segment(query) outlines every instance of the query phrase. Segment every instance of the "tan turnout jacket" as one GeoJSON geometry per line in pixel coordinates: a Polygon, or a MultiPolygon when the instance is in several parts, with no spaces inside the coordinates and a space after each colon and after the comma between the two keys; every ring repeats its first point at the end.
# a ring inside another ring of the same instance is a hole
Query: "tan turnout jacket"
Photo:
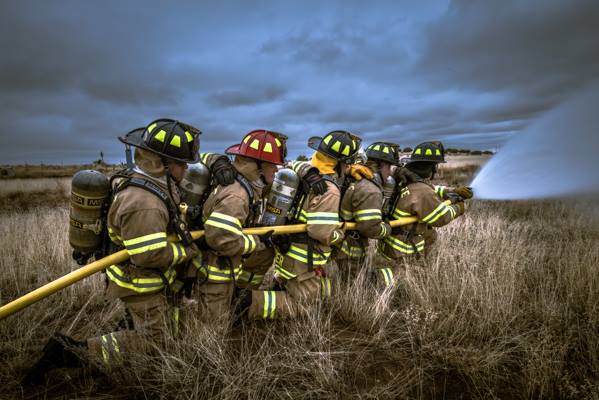
{"type": "Polygon", "coordinates": [[[382,220],[382,213],[381,208],[383,204],[383,198],[382,187],[375,181],[364,178],[350,184],[345,193],[341,202],[341,210],[340,214],[344,221],[348,222],[352,221],[356,223],[358,238],[351,234],[348,234],[340,247],[340,251],[336,258],[340,260],[348,258],[359,259],[365,255],[368,247],[368,238],[379,239],[383,238],[389,234],[391,230],[390,226],[382,220]]]}
{"type": "Polygon", "coordinates": [[[401,233],[392,234],[379,242],[379,250],[387,257],[396,259],[402,256],[422,252],[436,240],[436,234],[433,228],[446,225],[461,214],[460,206],[456,204],[450,205],[445,204],[433,185],[423,182],[413,182],[401,189],[400,197],[397,201],[392,214],[393,219],[411,216],[417,216],[420,222],[402,227],[401,233]]]}
{"type": "MultiPolygon", "coordinates": [[[[238,181],[230,185],[216,187],[209,196],[203,207],[203,217],[206,242],[210,249],[206,250],[204,260],[208,274],[208,282],[215,283],[232,283],[240,270],[243,256],[265,248],[256,235],[247,235],[242,232],[243,227],[250,226],[255,222],[249,219],[259,217],[250,215],[250,199],[246,190],[238,181]]],[[[250,182],[256,182],[259,176],[255,163],[237,156],[233,164],[240,174],[250,182]]],[[[202,154],[202,161],[209,166],[220,154],[202,154]]],[[[262,190],[253,183],[254,200],[262,198],[262,190]]]]}
{"type": "MultiPolygon", "coordinates": [[[[165,284],[172,284],[177,276],[175,266],[186,263],[197,255],[198,251],[195,245],[186,247],[179,243],[167,243],[167,236],[173,232],[169,224],[169,213],[164,203],[155,195],[143,189],[130,186],[117,193],[108,213],[108,228],[110,239],[116,244],[125,248],[130,256],[129,262],[122,265],[114,265],[107,268],[106,273],[109,280],[108,295],[113,298],[133,295],[155,293],[165,288],[165,284]]],[[[134,176],[149,180],[168,193],[164,177],[153,176],[138,168],[134,176]]],[[[136,163],[139,165],[155,156],[147,152],[136,151],[136,163]]],[[[179,195],[173,181],[174,199],[176,205],[179,201],[179,195]]]]}
{"type": "MultiPolygon", "coordinates": [[[[312,256],[312,264],[313,268],[323,267],[329,260],[331,253],[331,246],[340,244],[344,237],[343,231],[338,228],[339,218],[340,191],[336,184],[331,181],[327,182],[328,191],[322,195],[317,195],[311,192],[298,200],[302,206],[297,211],[295,216],[299,223],[307,224],[307,236],[314,241],[314,250],[312,256]]],[[[276,271],[279,277],[289,280],[303,274],[310,273],[308,266],[309,261],[308,244],[292,240],[289,251],[283,256],[278,256],[275,262],[276,271]]],[[[295,162],[290,166],[299,176],[303,176],[312,165],[308,162],[295,162]]]]}

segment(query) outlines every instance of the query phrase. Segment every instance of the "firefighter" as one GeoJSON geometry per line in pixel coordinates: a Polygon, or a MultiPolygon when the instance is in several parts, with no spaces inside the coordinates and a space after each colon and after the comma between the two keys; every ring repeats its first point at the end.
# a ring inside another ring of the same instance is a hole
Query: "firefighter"
{"type": "Polygon", "coordinates": [[[343,194],[340,213],[343,220],[347,222],[356,222],[357,230],[348,232],[345,239],[335,254],[335,258],[341,273],[347,273],[349,268],[362,265],[368,248],[368,239],[382,239],[392,232],[388,223],[384,222],[382,213],[383,203],[383,184],[391,175],[391,166],[399,164],[399,156],[398,145],[386,142],[375,142],[368,147],[365,154],[367,158],[365,165],[359,163],[350,166],[350,173],[347,179],[349,185],[343,194]]]}
{"type": "MultiPolygon", "coordinates": [[[[284,165],[286,153],[286,136],[275,132],[264,130],[254,130],[246,135],[240,144],[233,145],[226,150],[226,154],[236,156],[232,164],[235,176],[232,184],[217,186],[206,200],[203,209],[206,248],[204,255],[206,279],[199,287],[200,300],[206,310],[205,317],[210,321],[223,320],[228,314],[233,296],[236,279],[243,275],[241,267],[243,259],[253,254],[259,257],[274,259],[274,253],[270,237],[271,233],[259,236],[242,234],[242,228],[256,225],[261,213],[261,202],[266,186],[272,183],[278,165],[284,165]]],[[[202,154],[202,160],[215,172],[230,175],[231,168],[224,156],[215,154],[202,154]]]]}
{"type": "Polygon", "coordinates": [[[298,162],[293,164],[293,168],[307,184],[297,198],[297,205],[290,222],[307,224],[307,233],[290,235],[288,250],[277,254],[275,261],[275,287],[271,290],[255,290],[243,292],[236,309],[237,318],[246,313],[250,320],[295,317],[302,313],[308,312],[320,298],[330,296],[331,286],[330,280],[326,276],[326,268],[331,252],[331,246],[339,245],[344,237],[344,232],[338,228],[339,218],[340,190],[337,182],[343,175],[344,161],[350,159],[360,148],[360,138],[346,131],[333,131],[322,137],[314,137],[309,140],[309,147],[316,150],[310,162],[298,162]]]}
{"type": "Polygon", "coordinates": [[[98,359],[110,368],[129,352],[149,352],[153,344],[160,343],[169,328],[176,327],[179,317],[178,309],[170,300],[174,299],[172,291],[178,289],[177,270],[185,274],[188,266],[194,269],[200,265],[199,252],[193,241],[167,243],[167,235],[174,233],[184,236],[186,232],[173,230],[183,228],[176,210],[180,200],[176,185],[182,178],[188,163],[196,163],[199,158],[199,130],[189,125],[170,119],[159,119],[151,123],[144,129],[136,130],[119,139],[124,143],[135,147],[135,165],[128,175],[118,180],[113,189],[114,196],[107,215],[108,234],[115,248],[125,248],[131,257],[126,263],[111,266],[106,269],[107,286],[106,295],[108,299],[119,298],[124,304],[133,329],[121,330],[79,342],[65,335],[57,334],[49,341],[40,360],[27,374],[23,383],[42,383],[45,374],[50,368],[79,366],[84,361],[78,356],[87,352],[92,359],[98,359]]]}
{"type": "MultiPolygon", "coordinates": [[[[451,196],[453,204],[447,205],[439,195],[440,189],[433,186],[430,182],[436,172],[437,164],[445,162],[443,145],[439,142],[425,142],[416,146],[404,168],[397,169],[395,176],[398,182],[398,188],[399,192],[392,210],[392,219],[411,216],[419,217],[419,222],[405,226],[393,228],[392,234],[377,243],[378,253],[376,267],[377,274],[385,286],[392,286],[402,271],[404,258],[409,255],[411,260],[427,253],[437,237],[434,228],[445,225],[464,213],[464,199],[459,196],[451,196]]],[[[466,194],[467,190],[461,191],[466,194]]]]}

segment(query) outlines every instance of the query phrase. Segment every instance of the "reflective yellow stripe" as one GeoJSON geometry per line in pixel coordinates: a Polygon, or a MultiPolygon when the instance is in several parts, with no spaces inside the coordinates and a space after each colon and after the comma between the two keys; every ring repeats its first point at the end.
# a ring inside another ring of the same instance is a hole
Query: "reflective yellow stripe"
{"type": "Polygon", "coordinates": [[[156,232],[158,233],[154,233],[127,240],[123,242],[125,246],[132,246],[132,245],[144,243],[151,240],[163,238],[166,239],[167,235],[166,236],[166,232],[156,232]]]}
{"type": "Polygon", "coordinates": [[[403,217],[407,217],[411,216],[411,214],[407,212],[405,212],[399,209],[395,209],[392,214],[393,218],[397,219],[403,217]]]}
{"type": "Polygon", "coordinates": [[[116,243],[118,241],[122,242],[122,237],[121,237],[117,234],[114,231],[111,227],[108,227],[108,232],[110,240],[116,243]]]}
{"type": "MultiPolygon", "coordinates": [[[[291,245],[288,252],[287,251],[286,256],[306,264],[308,263],[308,251],[297,246],[291,245]]],[[[312,257],[313,261],[313,265],[322,265],[326,264],[331,253],[332,252],[324,252],[322,255],[314,251],[312,257]]]]}
{"type": "Polygon", "coordinates": [[[239,266],[233,270],[229,269],[222,269],[216,266],[212,266],[208,265],[206,269],[203,269],[199,272],[204,276],[208,273],[207,281],[215,283],[226,283],[234,281],[234,277],[238,275],[241,268],[241,266],[239,266]]]}
{"type": "Polygon", "coordinates": [[[109,354],[108,343],[106,336],[107,335],[105,335],[101,337],[102,346],[101,346],[103,361],[106,366],[110,366],[109,354]]]}
{"type": "Polygon", "coordinates": [[[360,258],[363,256],[364,252],[361,246],[350,246],[348,242],[344,241],[341,246],[340,250],[349,257],[352,258],[360,258]]]}
{"type": "Polygon", "coordinates": [[[321,297],[323,300],[331,297],[332,290],[331,289],[331,282],[329,278],[327,277],[321,277],[321,297]]]}
{"type": "Polygon", "coordinates": [[[173,252],[173,259],[171,263],[171,266],[175,265],[179,263],[183,260],[184,260],[186,256],[186,251],[182,244],[170,242],[173,252]]]}
{"type": "Polygon", "coordinates": [[[340,213],[342,218],[347,221],[348,221],[352,220],[353,216],[353,213],[350,211],[343,209],[341,209],[340,213]]]}
{"type": "Polygon", "coordinates": [[[156,233],[150,234],[127,240],[124,240],[123,242],[129,255],[133,255],[142,253],[166,247],[167,243],[166,236],[167,238],[166,232],[158,232],[156,233]]]}
{"type": "MultiPolygon", "coordinates": [[[[400,240],[393,236],[389,236],[383,239],[385,243],[389,244],[394,249],[406,254],[414,254],[414,249],[412,245],[404,242],[400,240]]],[[[417,252],[423,252],[425,243],[423,240],[415,244],[417,252]]]]}
{"type": "Polygon", "coordinates": [[[276,291],[264,291],[264,296],[263,315],[263,319],[274,319],[275,315],[276,307],[276,291]]]}
{"type": "Polygon", "coordinates": [[[224,214],[216,212],[212,212],[204,224],[227,230],[235,234],[242,235],[242,227],[241,222],[237,218],[224,214]]]}
{"type": "MultiPolygon", "coordinates": [[[[152,278],[132,278],[125,273],[118,265],[112,265],[106,269],[107,277],[117,285],[134,291],[139,293],[143,293],[157,291],[164,288],[164,282],[160,277],[152,278]]],[[[164,274],[169,284],[172,284],[176,276],[176,271],[170,267],[164,274]]]]}
{"type": "Polygon", "coordinates": [[[253,236],[254,235],[245,235],[244,233],[243,237],[244,241],[244,249],[243,254],[247,254],[251,253],[256,249],[257,245],[257,244],[253,236]]]}
{"type": "Polygon", "coordinates": [[[443,198],[446,188],[445,186],[435,185],[434,188],[435,192],[442,198],[443,198]]]}
{"type": "Polygon", "coordinates": [[[307,218],[307,224],[315,225],[318,224],[318,225],[337,224],[339,221],[339,216],[337,212],[316,212],[310,213],[306,212],[305,214],[307,218]]]}
{"type": "Polygon", "coordinates": [[[392,286],[393,282],[393,274],[391,268],[381,268],[379,270],[384,279],[385,285],[387,287],[392,286]]]}
{"type": "Polygon", "coordinates": [[[295,278],[297,275],[287,270],[281,265],[277,265],[275,268],[276,271],[284,278],[288,280],[295,278]]]}
{"type": "Polygon", "coordinates": [[[448,207],[446,203],[441,203],[438,207],[425,217],[421,220],[429,224],[433,223],[448,212],[449,212],[450,207],[448,207]]]}
{"type": "Polygon", "coordinates": [[[198,269],[201,268],[203,259],[201,253],[200,253],[192,259],[192,265],[198,269]]]}
{"type": "Polygon", "coordinates": [[[207,162],[208,158],[214,153],[201,153],[200,156],[201,161],[203,164],[207,164],[207,162]]]}
{"type": "Polygon", "coordinates": [[[369,209],[361,210],[357,211],[354,213],[354,217],[356,221],[370,221],[382,219],[382,217],[383,213],[379,209],[371,208],[369,209]]]}

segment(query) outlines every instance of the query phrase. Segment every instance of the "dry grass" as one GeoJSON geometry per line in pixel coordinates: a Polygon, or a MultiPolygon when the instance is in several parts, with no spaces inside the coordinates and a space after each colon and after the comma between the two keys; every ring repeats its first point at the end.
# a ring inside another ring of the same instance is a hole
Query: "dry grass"
{"type": "MultiPolygon", "coordinates": [[[[248,398],[411,398],[415,399],[502,398],[599,398],[599,245],[598,213],[590,200],[539,202],[474,202],[466,215],[441,230],[438,246],[423,266],[411,266],[399,290],[382,292],[373,285],[366,269],[352,284],[337,284],[335,297],[314,316],[297,321],[253,324],[227,334],[190,320],[184,340],[169,340],[158,357],[132,356],[127,367],[98,378],[66,370],[53,373],[50,387],[24,391],[18,383],[25,367],[32,363],[47,337],[57,329],[83,339],[113,329],[121,308],[102,302],[102,276],[95,276],[53,296],[0,323],[0,386],[5,397],[36,396],[53,397],[227,399],[248,398]]],[[[1,213],[0,282],[2,303],[76,267],[69,258],[65,207],[1,213]]]]}

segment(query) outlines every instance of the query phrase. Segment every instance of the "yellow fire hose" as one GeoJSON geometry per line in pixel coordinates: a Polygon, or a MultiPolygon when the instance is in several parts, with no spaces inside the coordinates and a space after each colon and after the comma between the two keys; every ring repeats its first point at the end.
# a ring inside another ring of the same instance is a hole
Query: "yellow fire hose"
{"type": "MultiPolygon", "coordinates": [[[[121,263],[127,260],[129,256],[126,250],[121,250],[69,273],[9,303],[0,307],[0,320],[12,315],[34,303],[85,278],[103,270],[112,265],[121,263]]],[[[273,235],[300,233],[306,232],[306,224],[265,227],[247,228],[242,230],[246,234],[260,235],[273,231],[273,235]]],[[[407,217],[390,221],[391,228],[410,224],[418,221],[418,217],[407,217]]],[[[341,223],[337,226],[346,230],[356,230],[356,224],[351,222],[343,224],[341,223]]],[[[204,234],[204,231],[193,231],[191,233],[194,240],[201,238],[204,234]]],[[[451,204],[447,200],[445,204],[451,204]]]]}

